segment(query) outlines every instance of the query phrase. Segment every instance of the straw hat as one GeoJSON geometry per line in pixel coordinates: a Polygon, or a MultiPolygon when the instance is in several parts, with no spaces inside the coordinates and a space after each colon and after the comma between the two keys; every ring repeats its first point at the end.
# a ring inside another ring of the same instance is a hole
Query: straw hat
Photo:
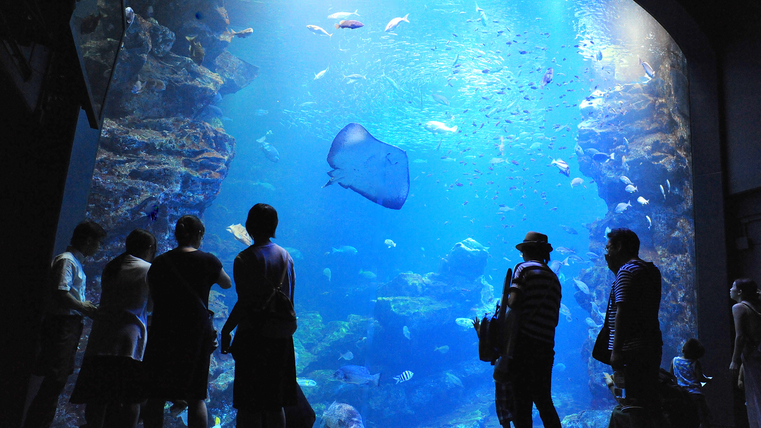
{"type": "Polygon", "coordinates": [[[515,248],[522,252],[523,252],[523,249],[528,246],[532,247],[549,252],[553,250],[552,246],[548,242],[548,237],[545,235],[537,232],[530,231],[526,235],[522,243],[517,244],[515,248]]]}

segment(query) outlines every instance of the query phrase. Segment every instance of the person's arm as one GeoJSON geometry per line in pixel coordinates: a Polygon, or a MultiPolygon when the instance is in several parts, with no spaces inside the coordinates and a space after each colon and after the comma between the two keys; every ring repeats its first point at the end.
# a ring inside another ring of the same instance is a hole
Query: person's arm
{"type": "Polygon", "coordinates": [[[623,360],[622,349],[627,337],[630,324],[629,319],[632,308],[628,307],[629,305],[623,302],[617,303],[617,308],[615,320],[613,348],[611,355],[611,367],[615,370],[623,368],[623,360]]]}
{"type": "Polygon", "coordinates": [[[223,267],[220,271],[219,276],[216,282],[222,289],[230,289],[232,286],[232,281],[229,275],[225,272],[224,268],[223,267]]]}
{"type": "Polygon", "coordinates": [[[702,369],[702,366],[699,360],[695,360],[695,366],[696,378],[698,382],[705,382],[705,383],[709,382],[712,378],[712,377],[705,376],[702,369]]]}
{"type": "Polygon", "coordinates": [[[91,318],[97,313],[97,306],[88,301],[81,302],[72,296],[69,291],[61,290],[56,290],[54,296],[57,304],[64,308],[77,310],[84,315],[91,318]]]}
{"type": "Polygon", "coordinates": [[[225,354],[229,353],[231,343],[232,339],[231,333],[238,325],[241,319],[244,311],[240,309],[237,301],[230,314],[221,331],[221,353],[225,354]]]}
{"type": "Polygon", "coordinates": [[[732,307],[732,311],[736,333],[733,354],[729,369],[733,371],[738,371],[742,362],[741,357],[742,351],[747,340],[747,336],[745,331],[744,320],[746,315],[746,311],[742,304],[738,303],[732,307]]]}

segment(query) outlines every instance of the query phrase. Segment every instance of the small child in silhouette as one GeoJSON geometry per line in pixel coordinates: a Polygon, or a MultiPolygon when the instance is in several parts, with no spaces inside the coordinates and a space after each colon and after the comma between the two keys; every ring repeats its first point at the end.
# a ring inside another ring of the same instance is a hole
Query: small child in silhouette
{"type": "Polygon", "coordinates": [[[676,378],[679,386],[683,387],[688,391],[690,396],[699,409],[700,414],[701,428],[710,428],[710,415],[706,401],[702,391],[703,386],[713,378],[704,375],[701,364],[699,360],[705,353],[705,349],[701,343],[695,338],[690,338],[684,344],[682,350],[682,356],[675,357],[672,361],[671,372],[676,378]]]}

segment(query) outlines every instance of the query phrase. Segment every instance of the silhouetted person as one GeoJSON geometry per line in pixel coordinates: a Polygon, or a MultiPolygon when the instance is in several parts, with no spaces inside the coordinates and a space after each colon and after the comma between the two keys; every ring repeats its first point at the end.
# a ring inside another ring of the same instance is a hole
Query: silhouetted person
{"type": "Polygon", "coordinates": [[[230,352],[231,331],[237,328],[234,342],[235,374],[232,406],[238,410],[236,423],[238,428],[264,427],[281,428],[285,426],[284,406],[296,405],[297,389],[294,346],[292,337],[269,337],[263,326],[264,320],[253,311],[272,295],[273,288],[280,285],[282,291],[293,301],[295,278],[293,260],[287,251],[270,241],[275,235],[278,219],[276,210],[267,204],[256,204],[249,212],[245,227],[255,242],[250,247],[239,253],[234,262],[234,275],[238,299],[221,333],[222,353],[230,352]]]}
{"type": "Polygon", "coordinates": [[[703,391],[702,383],[710,382],[711,378],[704,375],[702,370],[702,366],[699,360],[705,353],[705,349],[701,343],[695,338],[691,338],[686,341],[682,348],[682,356],[673,358],[671,366],[671,372],[676,378],[678,385],[686,389],[699,411],[701,428],[710,428],[710,415],[706,400],[703,391]]]}
{"type": "Polygon", "coordinates": [[[736,334],[730,369],[736,377],[742,363],[744,375],[743,379],[749,425],[752,428],[761,428],[761,352],[758,348],[761,344],[761,300],[759,300],[757,284],[753,280],[745,278],[735,280],[730,290],[730,297],[738,303],[732,306],[732,310],[736,334]]]}
{"type": "Polygon", "coordinates": [[[147,336],[147,310],[149,299],[147,275],[156,251],[156,239],[151,233],[142,229],[136,229],[126,237],[126,252],[116,257],[106,265],[102,274],[100,308],[94,320],[83,362],[71,399],[71,403],[86,403],[86,428],[117,427],[132,428],[137,426],[140,404],[143,399],[142,382],[142,362],[147,336]]]}
{"type": "Polygon", "coordinates": [[[32,374],[45,377],[27,412],[24,428],[48,428],[54,420],[59,398],[67,382],[68,377],[74,370],[76,353],[83,328],[83,316],[92,317],[97,313],[97,307],[85,299],[86,276],[82,264],[85,258],[96,253],[106,235],[105,230],[93,221],[82,221],[74,230],[69,246],[65,252],[55,257],[52,263],[51,274],[45,297],[47,301],[41,331],[41,348],[32,374]]]}
{"type": "Polygon", "coordinates": [[[608,325],[610,330],[608,348],[611,352],[610,364],[615,371],[623,373],[625,384],[625,404],[644,407],[649,410],[659,410],[658,390],[659,374],[662,351],[662,338],[658,318],[659,307],[661,295],[661,275],[659,270],[653,263],[644,261],[638,257],[640,242],[636,234],[629,229],[619,228],[609,232],[605,258],[609,268],[616,275],[607,306],[608,325]]]}
{"type": "Polygon", "coordinates": [[[164,405],[167,400],[188,402],[188,426],[192,428],[208,428],[208,419],[205,401],[207,397],[210,356],[214,348],[210,339],[208,300],[211,287],[216,282],[223,289],[229,289],[232,284],[220,261],[213,255],[199,250],[205,230],[201,220],[191,215],[185,215],[177,221],[175,232],[178,247],[155,258],[148,274],[149,289],[154,306],[144,357],[144,366],[147,381],[146,390],[148,401],[143,411],[143,420],[146,428],[162,427],[164,405]]]}
{"type": "MultiPolygon", "coordinates": [[[[547,265],[552,248],[546,235],[535,232],[527,232],[523,242],[515,246],[522,254],[524,261],[515,266],[512,283],[508,296],[508,305],[511,309],[520,311],[514,352],[507,371],[507,379],[513,395],[514,405],[513,422],[516,428],[529,428],[533,427],[532,416],[532,405],[535,405],[546,428],[560,428],[561,424],[551,396],[551,382],[554,359],[555,329],[558,323],[561,295],[561,286],[556,275],[547,265]]],[[[500,370],[500,365],[506,361],[503,356],[495,369],[500,370]]],[[[500,390],[498,387],[496,399],[500,402],[500,390]]]]}

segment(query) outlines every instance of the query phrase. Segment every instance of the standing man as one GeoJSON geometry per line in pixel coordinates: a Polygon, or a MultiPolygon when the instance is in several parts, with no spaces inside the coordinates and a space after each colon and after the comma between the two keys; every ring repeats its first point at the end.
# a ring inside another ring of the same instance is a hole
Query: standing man
{"type": "Polygon", "coordinates": [[[661,293],[661,275],[659,269],[651,262],[646,262],[638,257],[640,242],[636,234],[629,229],[619,228],[609,232],[605,258],[609,268],[615,275],[615,280],[611,290],[607,308],[608,326],[610,330],[608,348],[611,352],[610,364],[618,377],[623,372],[626,405],[643,407],[647,410],[658,410],[659,406],[657,391],[662,350],[662,339],[658,316],[661,293]]]}
{"type": "MultiPolygon", "coordinates": [[[[545,428],[561,428],[561,423],[551,397],[551,381],[554,358],[554,345],[555,329],[558,323],[561,295],[561,286],[556,275],[547,265],[552,248],[546,235],[535,232],[528,232],[523,242],[516,245],[525,261],[515,266],[512,283],[508,296],[508,305],[512,311],[519,311],[517,335],[512,358],[502,356],[496,370],[500,370],[500,366],[507,361],[507,388],[497,385],[497,403],[506,401],[501,392],[512,393],[514,406],[512,417],[515,428],[532,428],[532,405],[535,404],[545,428]]],[[[500,423],[504,426],[510,426],[505,417],[500,417],[500,423]]]]}
{"type": "Polygon", "coordinates": [[[94,304],[85,300],[86,277],[82,265],[85,257],[92,256],[97,252],[106,233],[101,226],[91,221],[84,221],[75,227],[69,246],[65,252],[55,257],[52,263],[50,280],[45,296],[49,303],[46,308],[42,325],[40,341],[41,349],[34,367],[33,374],[44,377],[39,389],[28,410],[24,428],[48,428],[54,419],[59,397],[65,386],[69,375],[73,373],[76,353],[83,328],[83,316],[93,317],[98,309],[94,304]]]}

